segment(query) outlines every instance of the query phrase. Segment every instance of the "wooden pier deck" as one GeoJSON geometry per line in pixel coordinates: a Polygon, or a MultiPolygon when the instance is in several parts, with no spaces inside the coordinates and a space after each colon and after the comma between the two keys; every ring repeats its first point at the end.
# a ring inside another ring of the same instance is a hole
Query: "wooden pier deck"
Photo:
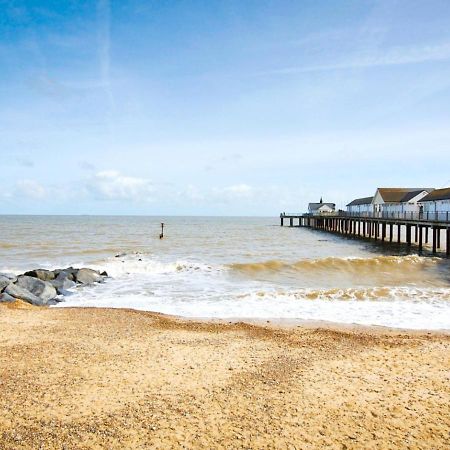
{"type": "Polygon", "coordinates": [[[284,226],[286,219],[290,227],[306,227],[351,236],[379,241],[399,244],[404,243],[408,246],[417,245],[419,253],[423,251],[424,246],[430,243],[432,253],[445,252],[446,257],[450,257],[450,213],[405,213],[390,215],[379,213],[367,214],[358,216],[343,212],[327,215],[315,215],[299,213],[280,213],[280,225],[284,226]],[[440,247],[442,243],[445,248],[440,247]]]}

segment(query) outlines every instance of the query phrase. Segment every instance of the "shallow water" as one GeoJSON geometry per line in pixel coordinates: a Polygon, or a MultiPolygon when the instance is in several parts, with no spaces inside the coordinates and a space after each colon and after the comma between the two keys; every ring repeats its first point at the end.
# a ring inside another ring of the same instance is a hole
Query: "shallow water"
{"type": "Polygon", "coordinates": [[[450,261],[444,259],[406,254],[403,247],[376,244],[303,228],[279,227],[279,218],[115,217],[78,216],[72,217],[0,216],[0,271],[17,273],[36,267],[53,268],[65,266],[86,266],[107,270],[112,277],[107,283],[74,291],[61,306],[96,306],[127,307],[193,317],[210,317],[275,318],[306,319],[421,329],[450,329],[450,261]],[[166,223],[164,240],[159,239],[161,219],[166,223]]]}

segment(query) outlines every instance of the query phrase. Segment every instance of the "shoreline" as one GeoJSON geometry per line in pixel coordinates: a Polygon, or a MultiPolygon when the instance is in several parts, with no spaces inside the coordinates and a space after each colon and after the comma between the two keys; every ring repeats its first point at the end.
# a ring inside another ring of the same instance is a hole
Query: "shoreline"
{"type": "Polygon", "coordinates": [[[259,326],[265,326],[289,329],[294,329],[299,327],[307,329],[327,329],[335,331],[363,331],[376,333],[411,334],[428,334],[450,336],[450,329],[417,329],[401,328],[377,325],[367,325],[363,324],[338,322],[322,320],[282,318],[259,318],[237,317],[222,318],[204,317],[193,317],[162,313],[157,311],[139,309],[122,307],[116,307],[74,306],[67,306],[61,305],[56,307],[58,309],[95,309],[132,311],[160,315],[169,319],[191,322],[198,322],[216,324],[229,324],[244,323],[259,326]]]}

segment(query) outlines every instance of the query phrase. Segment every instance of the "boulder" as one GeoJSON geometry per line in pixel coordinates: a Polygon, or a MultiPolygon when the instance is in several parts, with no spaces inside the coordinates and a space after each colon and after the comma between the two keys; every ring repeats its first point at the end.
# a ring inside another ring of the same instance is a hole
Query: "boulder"
{"type": "Polygon", "coordinates": [[[36,278],[42,281],[49,281],[55,279],[56,276],[54,272],[52,271],[47,270],[43,269],[38,269],[30,271],[24,273],[25,276],[36,278]]]}
{"type": "Polygon", "coordinates": [[[81,268],[83,269],[79,269],[76,275],[76,280],[78,283],[85,284],[91,284],[97,282],[102,282],[103,280],[102,276],[96,271],[91,269],[85,268],[81,268]]]}
{"type": "Polygon", "coordinates": [[[56,289],[49,282],[43,281],[39,279],[24,275],[19,277],[16,283],[16,285],[30,292],[37,297],[38,297],[46,303],[47,301],[56,297],[57,295],[56,289]]]}
{"type": "Polygon", "coordinates": [[[0,295],[0,303],[12,302],[16,300],[17,299],[13,297],[5,292],[1,294],[0,295]]]}
{"type": "Polygon", "coordinates": [[[56,297],[56,298],[49,300],[47,304],[49,306],[54,306],[60,303],[65,301],[64,299],[60,297],[56,297]]]}
{"type": "Polygon", "coordinates": [[[58,276],[55,280],[49,281],[56,290],[59,295],[65,295],[67,292],[67,290],[77,285],[76,284],[76,283],[68,278],[68,277],[65,278],[61,276],[58,276]]]}
{"type": "Polygon", "coordinates": [[[75,281],[76,274],[78,273],[78,269],[74,269],[73,267],[68,267],[70,268],[63,269],[59,269],[54,271],[56,276],[56,279],[67,278],[72,281],[75,281]]]}
{"type": "Polygon", "coordinates": [[[38,297],[26,289],[23,288],[18,285],[14,284],[9,284],[2,295],[7,294],[12,297],[16,299],[22,300],[37,306],[43,306],[47,304],[47,300],[44,300],[38,297]]]}
{"type": "Polygon", "coordinates": [[[103,271],[103,272],[99,274],[103,277],[108,277],[108,273],[105,271],[103,271]]]}
{"type": "Polygon", "coordinates": [[[12,280],[13,283],[17,278],[16,275],[10,273],[6,273],[0,272],[0,277],[8,278],[8,279],[12,280]]]}
{"type": "Polygon", "coordinates": [[[2,275],[0,275],[0,292],[2,292],[7,286],[13,282],[11,279],[7,278],[2,275]]]}

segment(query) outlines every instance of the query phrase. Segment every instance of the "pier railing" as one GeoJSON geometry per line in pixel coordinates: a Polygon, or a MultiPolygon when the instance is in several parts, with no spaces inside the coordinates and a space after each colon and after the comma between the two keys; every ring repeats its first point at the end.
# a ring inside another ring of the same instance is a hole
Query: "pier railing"
{"type": "Polygon", "coordinates": [[[358,212],[360,213],[352,212],[345,212],[343,211],[338,213],[338,216],[351,217],[371,218],[386,219],[408,220],[419,221],[427,221],[450,222],[450,212],[358,212]]]}
{"type": "Polygon", "coordinates": [[[360,218],[367,219],[371,218],[380,219],[409,220],[414,221],[437,222],[446,222],[450,223],[450,212],[375,212],[356,212],[338,211],[338,212],[322,214],[300,213],[294,213],[284,212],[280,214],[280,217],[298,217],[302,216],[319,217],[341,217],[360,218]]]}

